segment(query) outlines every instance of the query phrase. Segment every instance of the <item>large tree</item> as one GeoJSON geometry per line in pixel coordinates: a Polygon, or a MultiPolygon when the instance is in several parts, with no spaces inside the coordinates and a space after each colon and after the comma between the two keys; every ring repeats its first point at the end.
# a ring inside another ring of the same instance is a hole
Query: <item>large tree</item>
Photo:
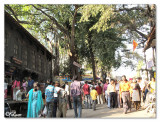
{"type": "Polygon", "coordinates": [[[75,49],[75,27],[76,21],[77,11],[80,5],[5,5],[6,10],[12,15],[13,15],[18,22],[22,24],[26,24],[28,25],[23,25],[31,30],[33,29],[33,33],[39,34],[39,38],[43,37],[43,39],[47,40],[47,35],[55,30],[55,27],[58,31],[58,35],[60,32],[63,33],[63,38],[67,38],[66,40],[68,41],[69,47],[68,47],[71,53],[70,57],[72,72],[72,76],[76,74],[80,74],[78,72],[78,68],[75,66],[73,64],[74,61],[78,62],[77,59],[77,55],[75,49]]]}
{"type": "Polygon", "coordinates": [[[155,5],[150,5],[146,4],[142,5],[120,5],[116,4],[118,5],[85,5],[81,7],[81,9],[82,17],[80,21],[82,22],[87,21],[90,17],[91,16],[95,16],[100,13],[101,15],[101,16],[98,22],[89,29],[91,30],[96,29],[98,32],[102,30],[103,31],[104,31],[109,28],[113,28],[111,27],[117,28],[120,34],[125,34],[131,39],[135,38],[139,38],[143,37],[144,40],[142,42],[147,40],[148,36],[145,32],[149,32],[147,25],[151,27],[153,27],[155,24],[155,13],[156,15],[155,5]],[[112,20],[111,23],[112,24],[108,24],[107,20],[112,20]]]}

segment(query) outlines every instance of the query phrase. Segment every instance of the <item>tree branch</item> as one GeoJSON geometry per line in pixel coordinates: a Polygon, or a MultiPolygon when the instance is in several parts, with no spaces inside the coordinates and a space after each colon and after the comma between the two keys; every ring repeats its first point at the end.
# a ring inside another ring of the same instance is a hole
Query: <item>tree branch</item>
{"type": "Polygon", "coordinates": [[[6,6],[9,11],[10,9],[11,14],[12,13],[16,20],[17,21],[19,22],[19,19],[18,19],[16,14],[12,8],[8,5],[4,5],[6,6]]]}
{"type": "Polygon", "coordinates": [[[49,15],[39,8],[38,8],[34,5],[32,5],[33,7],[41,12],[45,15],[50,19],[54,22],[53,23],[57,26],[57,28],[70,38],[70,34],[69,34],[68,30],[67,30],[59,24],[55,18],[49,15]]]}
{"type": "Polygon", "coordinates": [[[143,12],[146,10],[140,7],[134,7],[132,8],[122,8],[124,9],[119,8],[118,10],[114,10],[114,12],[127,11],[139,10],[143,12]]]}
{"type": "Polygon", "coordinates": [[[149,37],[136,29],[134,31],[136,32],[147,40],[148,38],[149,37]]]}
{"type": "Polygon", "coordinates": [[[5,6],[12,14],[10,15],[13,15],[18,23],[25,24],[32,24],[30,22],[26,21],[22,21],[18,19],[19,14],[18,16],[14,11],[9,5],[5,5],[5,6]]]}

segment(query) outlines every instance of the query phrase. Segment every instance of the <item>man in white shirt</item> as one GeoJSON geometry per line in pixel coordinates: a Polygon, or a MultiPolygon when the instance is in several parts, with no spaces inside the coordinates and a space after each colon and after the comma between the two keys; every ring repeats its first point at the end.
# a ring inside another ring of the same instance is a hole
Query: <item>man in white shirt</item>
{"type": "Polygon", "coordinates": [[[22,101],[23,89],[23,87],[21,87],[20,90],[19,89],[16,93],[16,101],[22,101]]]}
{"type": "Polygon", "coordinates": [[[65,82],[65,90],[67,93],[67,107],[68,109],[72,109],[71,101],[70,100],[69,87],[68,82],[65,82]]]}
{"type": "Polygon", "coordinates": [[[110,84],[109,84],[107,88],[107,92],[110,97],[110,109],[113,108],[115,108],[116,94],[115,83],[113,79],[112,79],[110,84]]]}

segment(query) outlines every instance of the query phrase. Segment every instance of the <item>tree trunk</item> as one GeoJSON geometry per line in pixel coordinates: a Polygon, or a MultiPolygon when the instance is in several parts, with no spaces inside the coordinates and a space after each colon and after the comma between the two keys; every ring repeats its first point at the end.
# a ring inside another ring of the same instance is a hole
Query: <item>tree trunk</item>
{"type": "Polygon", "coordinates": [[[94,55],[91,47],[90,51],[91,55],[91,59],[93,72],[93,80],[96,81],[96,73],[95,64],[94,55]]]}
{"type": "Polygon", "coordinates": [[[93,74],[93,79],[95,83],[96,80],[96,75],[95,62],[94,55],[93,51],[92,46],[91,34],[90,31],[88,35],[89,49],[91,57],[92,68],[93,74]]]}
{"type": "Polygon", "coordinates": [[[101,76],[104,83],[106,80],[106,72],[104,71],[104,67],[101,68],[102,74],[102,76],[101,76]]]}
{"type": "Polygon", "coordinates": [[[59,68],[60,70],[59,61],[59,44],[57,36],[55,34],[55,56],[54,69],[54,76],[59,76],[59,68]]]}
{"type": "Polygon", "coordinates": [[[74,61],[78,63],[77,60],[77,58],[75,46],[75,29],[76,19],[78,6],[76,4],[75,6],[75,10],[73,19],[72,24],[71,34],[70,45],[70,50],[72,55],[70,55],[70,59],[72,71],[71,78],[75,75],[79,76],[78,77],[78,80],[82,79],[81,78],[80,76],[80,72],[78,72],[78,67],[74,66],[73,63],[74,61]]]}

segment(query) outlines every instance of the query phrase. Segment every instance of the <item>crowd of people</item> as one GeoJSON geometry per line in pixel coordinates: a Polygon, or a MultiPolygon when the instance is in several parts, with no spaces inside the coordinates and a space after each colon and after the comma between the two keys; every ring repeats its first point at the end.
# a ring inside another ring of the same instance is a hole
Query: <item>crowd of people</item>
{"type": "Polygon", "coordinates": [[[96,110],[96,104],[106,104],[106,108],[108,107],[109,109],[118,108],[122,108],[123,106],[124,112],[125,115],[129,110],[130,112],[133,105],[137,111],[142,105],[146,99],[147,92],[148,93],[154,93],[155,91],[155,78],[153,78],[150,82],[146,79],[144,82],[141,77],[137,78],[131,78],[127,81],[125,74],[120,81],[113,79],[109,80],[108,78],[104,83],[102,80],[94,82],[84,81],[85,82],[79,81],[77,76],[73,76],[73,80],[70,85],[66,82],[61,84],[57,81],[55,82],[49,81],[45,89],[44,97],[43,98],[43,93],[41,92],[40,87],[38,82],[34,82],[29,76],[29,79],[26,83],[24,79],[21,88],[18,81],[17,80],[14,84],[13,91],[13,99],[20,100],[21,100],[22,96],[22,92],[24,91],[28,94],[24,97],[28,98],[28,104],[27,117],[30,118],[45,117],[49,118],[60,117],[66,117],[67,110],[73,108],[74,112],[74,117],[79,119],[82,115],[82,108],[96,110]],[[18,88],[16,88],[19,87],[19,91],[18,88]]]}

